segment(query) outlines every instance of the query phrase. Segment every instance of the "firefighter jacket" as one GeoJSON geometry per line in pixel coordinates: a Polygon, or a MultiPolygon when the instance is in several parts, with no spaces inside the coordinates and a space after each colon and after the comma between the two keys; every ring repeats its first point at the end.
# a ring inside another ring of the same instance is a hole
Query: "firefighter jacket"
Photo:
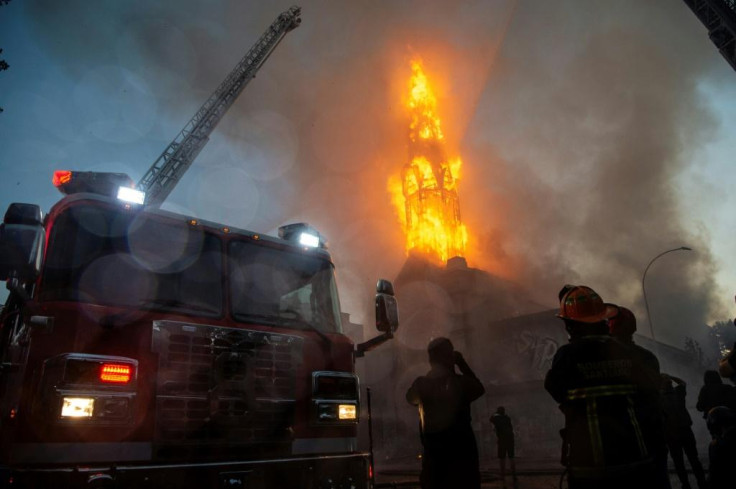
{"type": "Polygon", "coordinates": [[[563,462],[568,468],[571,478],[604,478],[648,471],[653,464],[642,429],[641,413],[658,411],[659,373],[633,349],[607,336],[583,336],[559,348],[545,379],[545,388],[559,404],[565,416],[563,462]]]}

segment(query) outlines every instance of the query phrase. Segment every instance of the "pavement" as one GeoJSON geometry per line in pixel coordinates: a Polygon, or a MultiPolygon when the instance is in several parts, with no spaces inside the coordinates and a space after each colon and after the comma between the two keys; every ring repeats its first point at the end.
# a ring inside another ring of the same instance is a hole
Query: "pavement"
{"type": "MultiPolygon", "coordinates": [[[[517,480],[515,484],[510,476],[506,477],[505,486],[498,473],[481,472],[482,481],[481,488],[514,489],[555,489],[559,488],[560,478],[560,474],[524,473],[517,473],[517,480]]],[[[377,473],[375,489],[411,489],[420,488],[418,480],[418,473],[413,475],[385,474],[377,473]]]]}
{"type": "MultiPolygon", "coordinates": [[[[517,480],[515,485],[511,476],[507,474],[505,482],[501,479],[497,464],[495,467],[481,465],[481,472],[482,488],[515,489],[558,489],[563,468],[557,462],[550,460],[525,460],[516,458],[517,480]]],[[[397,465],[386,463],[376,465],[376,489],[402,489],[419,488],[419,481],[420,465],[418,460],[416,463],[397,465]]],[[[497,459],[492,462],[497,463],[497,459]]]]}
{"type": "MultiPolygon", "coordinates": [[[[482,489],[552,489],[567,488],[566,480],[561,483],[562,468],[559,463],[551,460],[525,460],[516,458],[517,477],[516,484],[507,472],[505,481],[501,479],[498,467],[481,466],[482,489]]],[[[420,489],[419,480],[420,469],[418,463],[403,467],[392,465],[377,465],[375,489],[420,489]]],[[[671,488],[681,488],[680,483],[674,471],[670,470],[671,488]]],[[[690,473],[690,482],[693,487],[697,487],[695,479],[690,473]]]]}

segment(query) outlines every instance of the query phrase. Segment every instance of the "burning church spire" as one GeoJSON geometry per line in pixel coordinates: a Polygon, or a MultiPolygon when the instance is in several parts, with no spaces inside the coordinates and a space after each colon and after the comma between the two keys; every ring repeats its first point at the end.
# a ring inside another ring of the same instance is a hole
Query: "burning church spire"
{"type": "Polygon", "coordinates": [[[407,252],[418,252],[442,263],[455,256],[464,256],[467,237],[466,227],[461,222],[458,193],[458,173],[462,163],[459,157],[447,158],[445,142],[436,108],[437,100],[423,71],[421,61],[415,60],[411,62],[412,74],[409,85],[410,90],[406,105],[410,113],[409,138],[409,157],[401,172],[401,177],[395,176],[389,180],[389,189],[400,220],[405,228],[407,252]]]}

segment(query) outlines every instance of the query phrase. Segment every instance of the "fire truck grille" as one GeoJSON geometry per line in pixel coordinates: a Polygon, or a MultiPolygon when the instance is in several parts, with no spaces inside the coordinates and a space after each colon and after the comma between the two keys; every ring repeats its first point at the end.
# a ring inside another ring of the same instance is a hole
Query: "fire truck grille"
{"type": "Polygon", "coordinates": [[[153,346],[159,357],[156,394],[156,439],[159,444],[190,442],[199,446],[224,443],[231,445],[289,441],[294,414],[293,410],[296,392],[296,371],[302,355],[302,339],[296,336],[240,329],[198,325],[168,321],[155,321],[153,329],[153,346]]]}

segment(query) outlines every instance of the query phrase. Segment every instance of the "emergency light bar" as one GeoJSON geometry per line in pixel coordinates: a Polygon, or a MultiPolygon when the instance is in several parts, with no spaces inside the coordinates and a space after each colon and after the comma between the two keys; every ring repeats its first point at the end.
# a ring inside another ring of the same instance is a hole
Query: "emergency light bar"
{"type": "Polygon", "coordinates": [[[304,223],[295,223],[279,227],[279,237],[285,240],[295,242],[302,246],[314,248],[318,247],[323,248],[327,247],[325,242],[322,238],[321,234],[308,224],[304,223]]]}
{"type": "Polygon", "coordinates": [[[58,188],[67,183],[71,180],[72,172],[70,171],[64,171],[58,170],[54,172],[52,180],[53,185],[58,188]]]}
{"type": "Polygon", "coordinates": [[[58,170],[54,172],[52,180],[53,185],[58,188],[61,193],[67,195],[78,193],[91,193],[120,198],[125,201],[138,203],[141,197],[138,195],[132,197],[129,191],[134,191],[135,184],[129,176],[123,173],[97,172],[84,172],[63,170],[58,170]],[[133,200],[122,199],[120,195],[120,187],[128,189],[122,193],[124,196],[132,198],[133,200]]]}

